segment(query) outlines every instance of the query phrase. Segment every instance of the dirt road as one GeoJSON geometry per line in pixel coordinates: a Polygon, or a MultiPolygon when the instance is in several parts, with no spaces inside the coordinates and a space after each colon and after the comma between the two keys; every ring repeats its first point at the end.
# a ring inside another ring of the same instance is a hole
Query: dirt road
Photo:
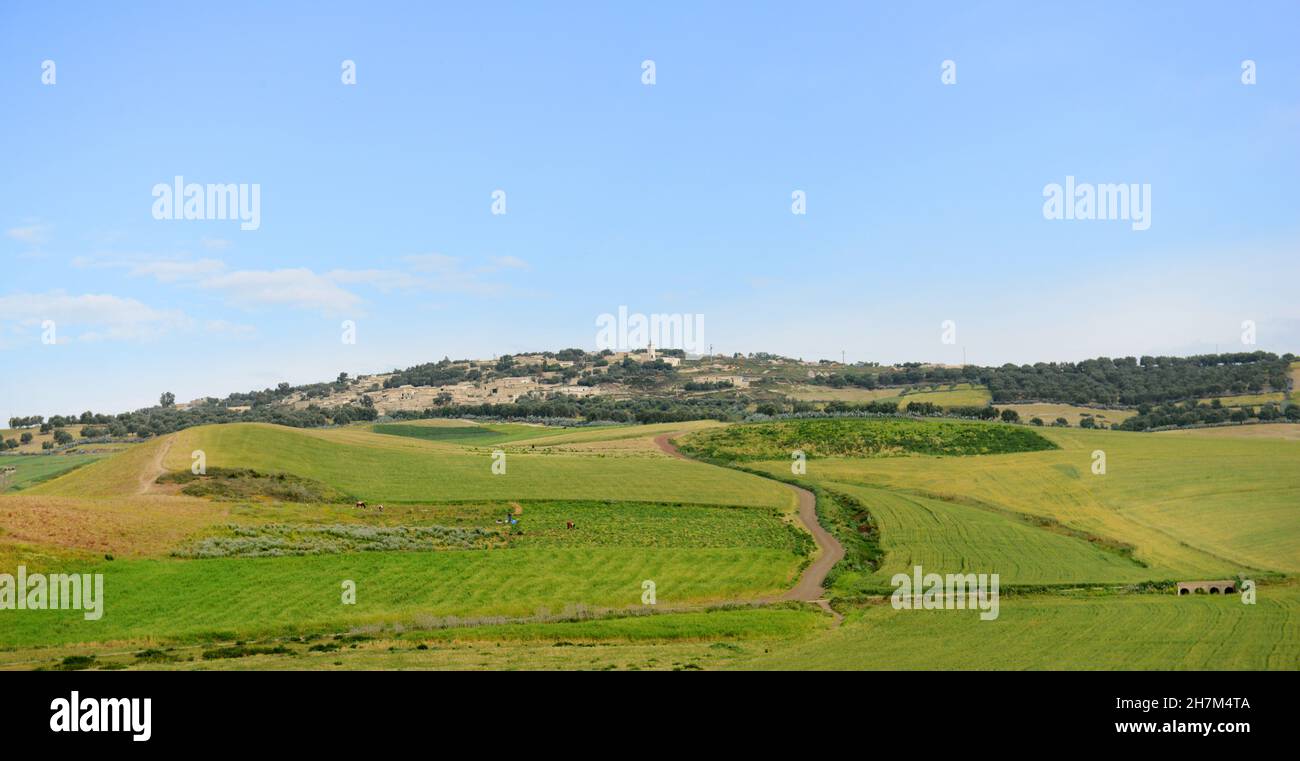
{"type": "Polygon", "coordinates": [[[165,473],[164,460],[171,447],[174,437],[169,435],[163,439],[157,449],[148,468],[140,474],[138,493],[143,494],[162,491],[155,481],[165,473]]]}
{"type": "MultiPolygon", "coordinates": [[[[808,490],[789,484],[785,484],[795,492],[798,500],[798,515],[801,522],[813,537],[819,551],[817,556],[805,570],[796,586],[787,592],[781,599],[816,603],[825,610],[835,616],[837,621],[841,618],[823,598],[823,584],[829,571],[844,555],[844,549],[840,542],[822,527],[817,517],[815,495],[808,490]]],[[[655,437],[654,441],[661,451],[679,459],[688,460],[692,459],[677,449],[670,439],[679,433],[670,433],[655,437]]]]}

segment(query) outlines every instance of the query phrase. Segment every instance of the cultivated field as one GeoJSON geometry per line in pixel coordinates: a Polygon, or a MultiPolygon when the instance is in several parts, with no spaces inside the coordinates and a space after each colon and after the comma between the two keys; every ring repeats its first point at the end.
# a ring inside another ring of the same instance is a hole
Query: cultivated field
{"type": "Polygon", "coordinates": [[[1043,421],[1044,425],[1050,426],[1058,418],[1065,418],[1069,425],[1077,427],[1085,415],[1093,417],[1098,424],[1104,423],[1107,427],[1112,427],[1137,414],[1136,410],[1124,409],[1106,409],[1064,404],[1036,403],[996,404],[998,410],[1010,409],[1016,411],[1024,423],[1036,417],[1043,421]]]}
{"type": "Polygon", "coordinates": [[[1234,597],[1179,598],[1171,594],[1091,596],[1040,595],[1004,598],[997,621],[981,621],[973,611],[895,611],[888,605],[875,605],[850,615],[842,627],[734,665],[746,668],[799,669],[914,669],[947,670],[977,669],[1158,670],[1181,669],[1214,670],[1272,669],[1293,671],[1300,667],[1300,592],[1293,586],[1261,588],[1256,606],[1244,605],[1234,597]]]}
{"type": "Polygon", "coordinates": [[[56,454],[58,455],[9,455],[0,457],[0,467],[8,471],[0,480],[0,491],[19,491],[55,477],[61,474],[99,459],[97,455],[56,454]]]}
{"type": "Polygon", "coordinates": [[[838,388],[808,384],[800,384],[779,389],[786,395],[799,401],[837,401],[852,402],[891,401],[896,402],[902,407],[911,402],[927,402],[946,407],[969,406],[981,406],[990,403],[991,396],[986,388],[963,383],[911,389],[888,388],[868,389],[850,387],[838,388]]]}

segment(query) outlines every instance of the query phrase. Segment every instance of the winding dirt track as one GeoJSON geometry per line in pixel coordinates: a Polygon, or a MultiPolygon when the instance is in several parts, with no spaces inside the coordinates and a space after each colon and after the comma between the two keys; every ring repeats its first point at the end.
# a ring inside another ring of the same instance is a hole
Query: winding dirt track
{"type": "MultiPolygon", "coordinates": [[[[822,597],[824,580],[831,569],[844,555],[843,547],[820,523],[817,518],[815,496],[811,491],[789,484],[785,484],[796,493],[798,501],[798,514],[801,522],[813,537],[819,551],[818,555],[804,571],[797,585],[779,599],[814,603],[833,615],[838,622],[841,618],[822,597]]],[[[681,432],[658,435],[654,440],[660,451],[682,460],[695,461],[676,448],[670,438],[681,432]]]]}

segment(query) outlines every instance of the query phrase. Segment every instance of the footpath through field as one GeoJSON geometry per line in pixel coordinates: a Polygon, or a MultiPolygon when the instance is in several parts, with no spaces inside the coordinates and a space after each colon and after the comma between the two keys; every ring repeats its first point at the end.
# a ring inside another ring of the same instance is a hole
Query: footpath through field
{"type": "MultiPolygon", "coordinates": [[[[795,492],[798,500],[798,516],[803,525],[813,537],[818,549],[818,555],[805,570],[796,586],[783,595],[781,599],[814,603],[834,616],[838,624],[842,618],[823,597],[823,584],[830,570],[844,555],[844,549],[840,542],[821,525],[817,518],[815,494],[805,489],[789,484],[784,484],[795,492]]],[[[661,434],[653,439],[661,451],[676,458],[694,461],[682,452],[672,443],[671,438],[682,432],[661,434]]]]}

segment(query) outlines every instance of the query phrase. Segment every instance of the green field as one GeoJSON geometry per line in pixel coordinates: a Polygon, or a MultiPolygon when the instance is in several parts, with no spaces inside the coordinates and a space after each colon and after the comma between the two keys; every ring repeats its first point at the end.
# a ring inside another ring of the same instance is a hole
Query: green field
{"type": "Polygon", "coordinates": [[[637,549],[585,547],[571,548],[392,553],[194,560],[120,560],[72,570],[103,574],[107,602],[102,620],[85,621],[80,611],[30,611],[0,631],[0,647],[143,638],[167,641],[223,637],[234,638],[417,620],[423,616],[533,616],[542,608],[557,612],[572,606],[621,608],[640,607],[643,580],[655,581],[659,605],[730,599],[779,591],[793,581],[794,559],[790,552],[770,549],[637,549]],[[357,583],[356,605],[341,604],[341,583],[350,579],[357,583]]]}
{"type": "Polygon", "coordinates": [[[22,490],[99,459],[98,455],[27,455],[25,456],[8,456],[0,457],[0,468],[13,468],[14,472],[0,483],[0,491],[15,491],[22,490]]]}
{"type": "Polygon", "coordinates": [[[1294,671],[1300,668],[1300,591],[1293,587],[1260,587],[1256,605],[1245,605],[1236,597],[1177,597],[1171,594],[1099,596],[1036,596],[1003,598],[998,619],[986,622],[970,611],[897,611],[885,603],[850,615],[842,627],[763,656],[733,664],[745,668],[782,669],[917,669],[932,670],[1009,669],[1092,670],[1193,669],[1214,670],[1273,669],[1294,671]]]}
{"type": "MultiPolygon", "coordinates": [[[[824,615],[804,607],[733,607],[694,612],[625,615],[544,622],[457,625],[438,628],[381,632],[369,627],[355,633],[284,637],[242,647],[228,643],[145,645],[98,655],[96,667],[162,669],[395,669],[487,669],[687,670],[720,668],[826,631],[832,624],[824,615]],[[243,650],[239,657],[228,657],[236,650],[243,650]]],[[[24,651],[0,651],[0,668],[57,668],[65,656],[86,656],[87,648],[71,645],[24,651]]]]}

